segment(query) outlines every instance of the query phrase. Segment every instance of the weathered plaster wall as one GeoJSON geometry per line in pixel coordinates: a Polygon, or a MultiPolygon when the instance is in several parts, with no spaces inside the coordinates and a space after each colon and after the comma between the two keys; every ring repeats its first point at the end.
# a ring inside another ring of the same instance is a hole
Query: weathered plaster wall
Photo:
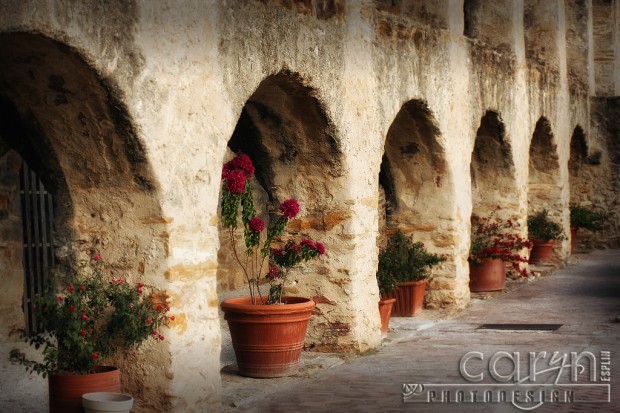
{"type": "MultiPolygon", "coordinates": [[[[263,195],[280,201],[294,195],[302,205],[300,217],[290,224],[294,233],[324,240],[328,255],[300,271],[290,292],[316,298],[319,308],[308,333],[308,344],[316,349],[362,352],[380,345],[376,282],[377,238],[395,226],[410,231],[433,251],[446,254],[449,260],[437,270],[427,298],[428,307],[465,306],[469,299],[467,260],[471,211],[504,202],[523,224],[529,211],[548,205],[568,230],[571,139],[578,124],[583,128],[589,157],[600,153],[600,163],[576,180],[581,188],[592,176],[601,181],[581,195],[580,202],[602,202],[611,213],[618,214],[612,168],[615,130],[603,117],[590,123],[587,83],[603,95],[614,94],[617,72],[607,35],[615,24],[606,1],[549,1],[481,2],[468,0],[384,1],[302,0],[176,1],[95,2],[2,0],[0,57],[9,64],[0,67],[0,92],[28,137],[21,145],[17,135],[6,140],[48,175],[63,211],[57,218],[63,255],[83,255],[94,242],[117,272],[130,272],[165,291],[176,318],[163,346],[147,348],[128,357],[126,386],[137,394],[141,410],[205,411],[218,409],[220,333],[217,293],[241,285],[229,262],[217,222],[222,163],[231,155],[229,149],[257,150],[257,163],[265,170],[263,195]],[[396,183],[398,208],[385,222],[379,175],[384,154],[389,160],[396,183]],[[502,190],[486,195],[471,186],[489,186],[493,176],[502,176],[502,190]],[[488,162],[487,148],[475,146],[491,138],[503,162],[488,162]],[[583,66],[589,40],[595,43],[593,76],[583,66]]],[[[559,257],[567,257],[568,239],[556,249],[559,257]]],[[[615,106],[606,104],[607,114],[615,114],[615,106]]]]}
{"type": "Polygon", "coordinates": [[[0,157],[0,278],[0,282],[5,287],[0,290],[0,338],[5,339],[14,328],[23,328],[25,324],[22,304],[24,277],[22,262],[23,243],[21,225],[19,171],[21,164],[21,159],[14,151],[10,151],[0,157]]]}

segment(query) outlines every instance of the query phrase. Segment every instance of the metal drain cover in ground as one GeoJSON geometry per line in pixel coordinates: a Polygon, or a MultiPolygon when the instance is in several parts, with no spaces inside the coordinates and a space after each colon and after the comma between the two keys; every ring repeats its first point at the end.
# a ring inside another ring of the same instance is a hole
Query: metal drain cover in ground
{"type": "Polygon", "coordinates": [[[494,330],[499,330],[522,331],[554,331],[559,329],[563,324],[483,324],[477,329],[494,330]]]}

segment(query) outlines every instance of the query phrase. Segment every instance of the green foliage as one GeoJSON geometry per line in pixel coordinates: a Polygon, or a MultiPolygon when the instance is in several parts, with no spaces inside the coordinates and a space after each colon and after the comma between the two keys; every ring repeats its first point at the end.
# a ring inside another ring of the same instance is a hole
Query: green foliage
{"type": "Polygon", "coordinates": [[[589,208],[576,205],[570,205],[570,220],[571,226],[596,232],[601,230],[608,217],[606,213],[599,213],[589,208]]]}
{"type": "Polygon", "coordinates": [[[111,278],[104,274],[104,263],[97,257],[89,263],[82,262],[77,270],[64,274],[56,271],[44,295],[36,301],[35,313],[42,328],[41,333],[29,333],[22,329],[17,330],[24,341],[42,351],[43,361],[28,360],[24,353],[14,348],[10,354],[10,360],[26,366],[27,370],[44,375],[54,371],[61,371],[82,374],[91,372],[95,366],[99,365],[119,350],[135,348],[150,337],[157,340],[163,340],[164,336],[159,331],[160,326],[167,323],[168,319],[166,312],[170,309],[166,304],[154,305],[143,293],[144,285],[140,283],[136,285],[129,284],[123,279],[111,278]]]}
{"type": "Polygon", "coordinates": [[[549,240],[561,240],[564,236],[561,226],[548,217],[548,210],[544,208],[541,212],[528,216],[528,233],[530,239],[549,240]]]}
{"type": "Polygon", "coordinates": [[[386,248],[380,251],[378,267],[376,275],[381,294],[392,291],[398,283],[410,281],[417,281],[429,279],[431,276],[431,271],[432,267],[446,260],[445,257],[437,254],[429,253],[422,242],[414,242],[411,236],[406,236],[402,231],[398,230],[396,234],[389,238],[386,248]]]}

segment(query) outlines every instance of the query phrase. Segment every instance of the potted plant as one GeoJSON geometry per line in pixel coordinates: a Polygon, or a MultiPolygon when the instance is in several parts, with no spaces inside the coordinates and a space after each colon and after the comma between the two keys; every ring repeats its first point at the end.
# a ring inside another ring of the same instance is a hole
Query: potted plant
{"type": "Polygon", "coordinates": [[[526,268],[522,267],[523,263],[527,262],[527,257],[522,254],[523,250],[531,248],[531,242],[520,235],[520,228],[518,223],[509,219],[505,220],[496,216],[496,212],[500,210],[500,207],[487,216],[472,215],[471,221],[472,227],[470,248],[468,260],[470,271],[470,291],[475,292],[502,290],[505,286],[507,268],[505,263],[510,263],[515,271],[526,278],[529,274],[526,268]]]}
{"type": "Polygon", "coordinates": [[[299,213],[299,205],[296,199],[288,199],[281,203],[277,209],[270,212],[266,223],[255,211],[251,182],[254,172],[254,167],[248,155],[240,154],[224,165],[222,176],[221,213],[223,226],[228,230],[232,252],[244,274],[249,288],[249,296],[224,300],[221,305],[228,323],[240,373],[245,376],[264,378],[288,376],[297,373],[308,322],[316,304],[308,298],[284,296],[284,288],[290,270],[299,264],[324,254],[325,250],[323,243],[307,239],[299,241],[283,238],[286,224],[299,213]],[[236,229],[240,221],[243,228],[244,252],[238,251],[236,229]]]}
{"type": "Polygon", "coordinates": [[[386,270],[384,265],[382,269],[381,265],[380,265],[377,271],[376,276],[380,294],[379,306],[379,310],[381,321],[381,331],[382,337],[386,337],[388,331],[390,318],[396,298],[387,297],[387,294],[392,293],[395,289],[398,282],[392,273],[386,270]]]}
{"type": "Polygon", "coordinates": [[[594,210],[584,206],[574,205],[570,206],[571,254],[574,253],[577,235],[577,231],[580,229],[585,229],[594,232],[600,231],[607,220],[608,219],[607,214],[594,211],[594,210]]]}
{"type": "Polygon", "coordinates": [[[168,306],[164,303],[154,304],[146,293],[147,287],[141,283],[134,285],[129,283],[123,278],[112,277],[104,272],[104,265],[98,253],[88,262],[82,262],[77,269],[64,272],[54,270],[45,292],[34,304],[41,331],[28,332],[23,329],[18,330],[22,339],[42,352],[42,360],[29,360],[21,350],[13,349],[10,353],[11,360],[25,366],[27,370],[48,377],[50,412],[57,413],[82,412],[82,394],[93,392],[120,392],[120,373],[118,368],[105,365],[106,361],[119,351],[135,348],[147,339],[164,340],[159,328],[173,318],[167,316],[168,306]]]}
{"type": "Polygon", "coordinates": [[[400,229],[388,239],[386,248],[379,253],[378,278],[392,277],[397,286],[394,290],[385,293],[385,298],[396,298],[391,315],[396,316],[413,316],[422,310],[427,281],[431,276],[432,267],[444,261],[445,257],[437,254],[429,253],[422,242],[414,242],[412,236],[407,236],[400,229]]]}
{"type": "Polygon", "coordinates": [[[563,236],[563,232],[561,226],[556,222],[549,218],[547,209],[543,209],[542,211],[528,216],[528,235],[533,244],[530,255],[529,262],[533,264],[544,263],[550,260],[555,240],[561,240],[563,236]]]}

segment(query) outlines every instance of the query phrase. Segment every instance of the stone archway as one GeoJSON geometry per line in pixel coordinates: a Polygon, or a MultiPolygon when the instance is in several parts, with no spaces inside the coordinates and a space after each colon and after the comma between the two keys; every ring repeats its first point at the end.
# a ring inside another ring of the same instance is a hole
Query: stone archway
{"type": "MultiPolygon", "coordinates": [[[[302,78],[291,72],[283,72],[264,78],[245,104],[228,145],[232,153],[243,152],[250,156],[255,166],[258,184],[255,190],[257,209],[264,209],[266,203],[279,203],[288,198],[296,198],[302,207],[299,216],[288,224],[288,233],[298,237],[307,237],[324,241],[328,252],[322,262],[312,261],[291,273],[293,278],[289,278],[287,294],[314,297],[318,309],[310,324],[305,343],[317,350],[350,350],[355,348],[356,337],[351,336],[352,327],[347,320],[354,316],[343,281],[331,261],[339,255],[338,246],[345,244],[341,234],[343,221],[350,217],[346,205],[340,205],[337,199],[341,184],[343,154],[335,135],[335,131],[313,89],[305,84],[302,78]]],[[[231,256],[225,231],[220,231],[220,249],[218,253],[218,287],[220,293],[245,287],[245,281],[231,256]]]]}
{"type": "Polygon", "coordinates": [[[512,149],[507,139],[504,125],[498,113],[493,111],[487,111],[482,118],[476,135],[470,168],[472,185],[472,214],[483,215],[489,214],[500,206],[502,210],[502,218],[518,219],[519,214],[519,196],[516,190],[515,166],[512,156],[512,149]]]}
{"type": "Polygon", "coordinates": [[[579,204],[581,200],[589,198],[590,193],[593,189],[589,183],[592,176],[588,176],[588,146],[583,128],[578,124],[574,129],[571,137],[570,146],[570,155],[568,165],[570,192],[570,197],[571,203],[579,204]]]}
{"type": "Polygon", "coordinates": [[[554,136],[549,122],[545,117],[541,117],[537,122],[531,139],[529,154],[528,202],[528,214],[536,213],[544,209],[548,209],[550,218],[559,223],[563,223],[563,208],[561,192],[561,185],[559,159],[554,136]]]}
{"type": "MultiPolygon", "coordinates": [[[[453,256],[454,241],[450,234],[452,202],[451,179],[446,164],[444,149],[440,143],[440,131],[434,116],[424,101],[412,100],[403,105],[389,128],[386,138],[379,177],[379,186],[381,195],[379,217],[379,245],[383,244],[386,237],[399,229],[408,234],[413,234],[414,240],[423,242],[429,251],[453,256]]],[[[457,290],[453,264],[449,262],[434,271],[435,276],[426,297],[427,306],[434,307],[455,305],[461,295],[457,290]]]]}
{"type": "MultiPolygon", "coordinates": [[[[0,133],[0,137],[40,175],[47,188],[55,195],[55,242],[62,265],[71,266],[95,249],[105,258],[110,272],[162,288],[166,286],[163,274],[168,245],[166,226],[159,204],[157,185],[146,155],[119,90],[97,73],[78,52],[65,44],[40,35],[23,33],[0,34],[0,133]]],[[[138,406],[148,409],[166,409],[170,402],[168,397],[170,357],[168,343],[123,355],[117,362],[123,370],[123,388],[136,397],[138,406]]],[[[4,284],[20,285],[24,273],[14,266],[8,274],[2,274],[4,284]]],[[[2,318],[1,324],[16,322],[2,318]]]]}

